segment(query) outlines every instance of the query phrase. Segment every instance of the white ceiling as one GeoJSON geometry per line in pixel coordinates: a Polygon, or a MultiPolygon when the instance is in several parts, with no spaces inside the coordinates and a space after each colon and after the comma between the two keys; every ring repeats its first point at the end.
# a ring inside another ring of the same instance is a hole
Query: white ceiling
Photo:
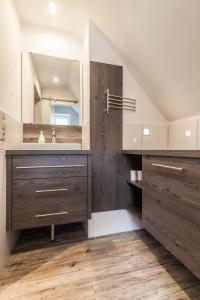
{"type": "Polygon", "coordinates": [[[40,84],[43,89],[54,88],[58,89],[59,88],[67,88],[69,84],[69,82],[71,66],[73,62],[72,60],[63,59],[44,55],[36,54],[32,53],[31,55],[40,84]],[[58,82],[56,83],[53,81],[54,77],[58,77],[58,82]]]}
{"type": "Polygon", "coordinates": [[[48,10],[49,0],[15,0],[22,21],[33,24],[42,25],[74,32],[82,37],[84,25],[89,17],[109,39],[122,56],[125,61],[136,78],[151,98],[163,113],[170,120],[174,120],[200,114],[200,0],[83,0],[54,0],[58,5],[58,12],[56,16],[50,16],[48,10]]]}
{"type": "Polygon", "coordinates": [[[52,0],[54,1],[48,0],[13,0],[16,4],[20,17],[23,22],[28,23],[35,25],[48,27],[67,31],[71,31],[78,34],[83,34],[82,30],[83,28],[82,24],[84,24],[85,20],[85,16],[82,9],[82,0],[52,0]],[[57,6],[57,14],[52,16],[49,12],[49,6],[51,2],[55,3],[57,6]]]}

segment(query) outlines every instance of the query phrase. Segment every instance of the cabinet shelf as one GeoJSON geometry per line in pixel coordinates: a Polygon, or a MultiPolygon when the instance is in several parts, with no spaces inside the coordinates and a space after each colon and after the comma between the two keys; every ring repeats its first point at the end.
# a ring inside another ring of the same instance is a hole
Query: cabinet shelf
{"type": "Polygon", "coordinates": [[[133,181],[129,180],[127,181],[131,186],[136,187],[140,189],[142,189],[142,181],[133,181]]]}

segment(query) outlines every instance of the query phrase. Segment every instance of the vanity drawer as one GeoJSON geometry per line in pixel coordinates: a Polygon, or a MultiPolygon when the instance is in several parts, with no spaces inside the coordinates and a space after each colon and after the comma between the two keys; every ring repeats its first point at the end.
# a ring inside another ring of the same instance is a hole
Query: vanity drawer
{"type": "Polygon", "coordinates": [[[171,157],[167,157],[147,156],[143,156],[142,163],[142,168],[144,172],[145,177],[145,181],[152,178],[152,176],[154,177],[158,175],[167,177],[169,179],[174,179],[186,182],[188,184],[194,184],[200,182],[200,159],[196,158],[191,158],[171,157]]]}
{"type": "Polygon", "coordinates": [[[13,179],[20,179],[41,178],[61,177],[82,176],[87,176],[87,155],[25,155],[23,156],[14,156],[12,160],[13,179]]]}
{"type": "Polygon", "coordinates": [[[199,239],[200,231],[200,159],[168,157],[160,157],[148,156],[143,158],[143,206],[142,210],[143,218],[143,227],[153,235],[158,240],[181,261],[200,278],[200,243],[199,239]]]}
{"type": "Polygon", "coordinates": [[[58,224],[82,221],[87,219],[87,177],[73,177],[71,178],[53,178],[47,179],[19,180],[13,181],[13,187],[12,192],[13,196],[12,207],[12,230],[27,228],[44,226],[54,224],[58,224]]]}

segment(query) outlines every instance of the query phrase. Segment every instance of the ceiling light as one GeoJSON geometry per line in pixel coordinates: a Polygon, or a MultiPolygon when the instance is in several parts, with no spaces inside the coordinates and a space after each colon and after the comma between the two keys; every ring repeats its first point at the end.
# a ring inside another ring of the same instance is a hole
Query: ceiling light
{"type": "Polygon", "coordinates": [[[54,77],[53,80],[55,83],[58,83],[59,79],[56,77],[54,77]]]}
{"type": "Polygon", "coordinates": [[[146,136],[150,136],[150,129],[148,128],[144,128],[143,131],[143,135],[146,136]]]}
{"type": "Polygon", "coordinates": [[[54,15],[57,13],[57,7],[55,3],[54,2],[50,2],[49,9],[50,13],[54,15]]]}
{"type": "Polygon", "coordinates": [[[185,133],[186,137],[190,137],[192,133],[191,134],[191,130],[186,130],[185,133]]]}

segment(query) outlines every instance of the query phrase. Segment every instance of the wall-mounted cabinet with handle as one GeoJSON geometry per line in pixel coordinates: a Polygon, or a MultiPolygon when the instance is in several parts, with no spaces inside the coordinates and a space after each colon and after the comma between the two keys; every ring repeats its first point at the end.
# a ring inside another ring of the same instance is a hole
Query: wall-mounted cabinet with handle
{"type": "Polygon", "coordinates": [[[86,221],[90,216],[90,155],[85,151],[74,151],[74,154],[59,154],[59,151],[53,154],[44,153],[32,154],[25,153],[21,151],[7,151],[7,230],[15,230],[36,227],[47,226],[53,224],[62,224],[86,221]]]}
{"type": "Polygon", "coordinates": [[[200,277],[200,244],[199,240],[200,232],[200,198],[199,194],[200,180],[200,158],[173,157],[151,156],[143,156],[143,187],[142,220],[144,228],[148,231],[192,271],[196,276],[200,277]]]}

